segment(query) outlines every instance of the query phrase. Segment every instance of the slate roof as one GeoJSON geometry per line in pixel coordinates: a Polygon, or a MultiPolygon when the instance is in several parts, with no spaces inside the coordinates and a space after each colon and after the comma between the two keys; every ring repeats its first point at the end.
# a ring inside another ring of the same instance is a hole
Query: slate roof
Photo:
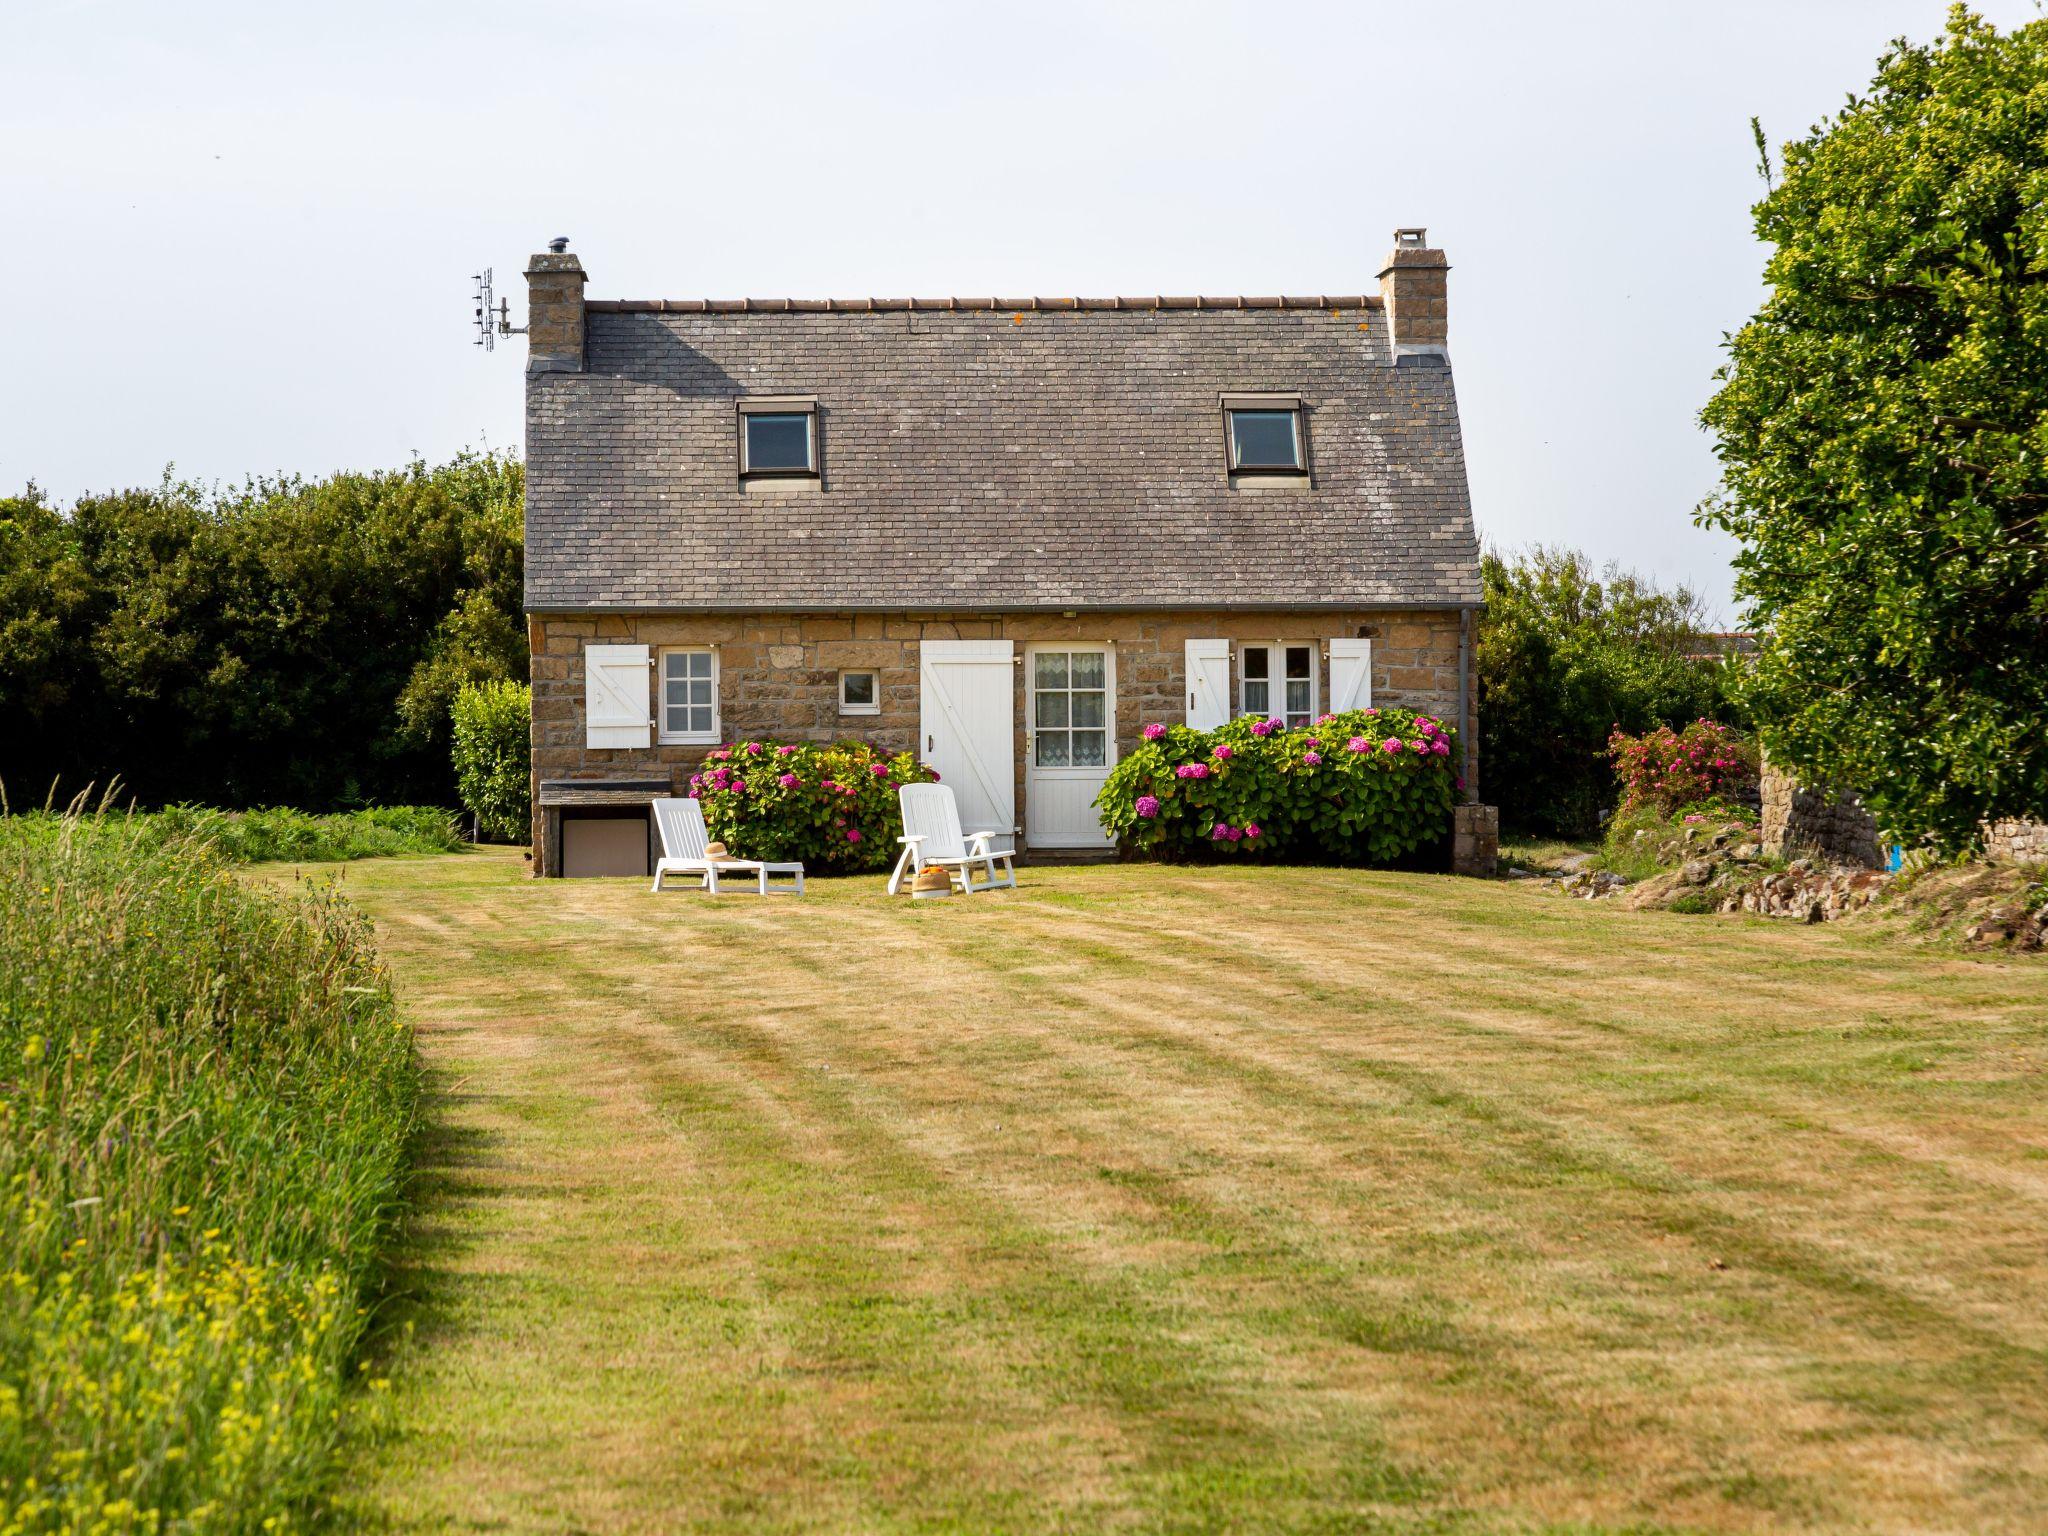
{"type": "Polygon", "coordinates": [[[716,301],[593,301],[587,305],[586,371],[528,376],[526,602],[530,611],[1400,607],[1477,604],[1478,563],[1451,371],[1441,357],[1392,355],[1381,308],[1360,296],[1263,299],[716,301]],[[1305,406],[1312,485],[1233,488],[1225,469],[1221,394],[1298,392],[1305,406]],[[738,480],[736,400],[749,394],[817,397],[822,483],[751,490],[738,480]]]}

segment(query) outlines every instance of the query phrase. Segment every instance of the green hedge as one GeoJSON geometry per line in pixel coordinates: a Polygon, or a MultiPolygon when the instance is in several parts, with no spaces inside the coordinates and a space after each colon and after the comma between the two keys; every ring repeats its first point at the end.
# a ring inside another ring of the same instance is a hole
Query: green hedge
{"type": "Polygon", "coordinates": [[[856,872],[887,868],[897,855],[903,827],[896,790],[902,783],[931,782],[940,777],[907,752],[888,757],[861,741],[822,745],[747,741],[713,750],[690,783],[690,796],[700,801],[711,838],[723,841],[735,856],[773,861],[803,861],[809,870],[856,872]]]}
{"type": "Polygon", "coordinates": [[[0,1531],[259,1531],[309,1524],[332,1487],[368,1297],[401,1191],[419,1086],[411,1035],[399,1020],[365,920],[336,897],[266,888],[236,876],[213,847],[137,818],[73,819],[0,817],[0,1278],[0,1531]]]}
{"type": "Polygon", "coordinates": [[[1147,726],[1146,740],[1115,767],[1096,802],[1107,828],[1128,848],[1170,859],[1222,856],[1347,863],[1386,863],[1403,857],[1447,834],[1457,790],[1459,755],[1454,732],[1434,718],[1396,708],[1323,715],[1312,727],[1287,731],[1277,721],[1238,719],[1208,733],[1183,726],[1147,726]]]}
{"type": "Polygon", "coordinates": [[[530,837],[531,690],[528,684],[502,681],[467,685],[457,693],[452,708],[454,762],[458,791],[464,805],[477,816],[480,840],[523,844],[530,837]]]}

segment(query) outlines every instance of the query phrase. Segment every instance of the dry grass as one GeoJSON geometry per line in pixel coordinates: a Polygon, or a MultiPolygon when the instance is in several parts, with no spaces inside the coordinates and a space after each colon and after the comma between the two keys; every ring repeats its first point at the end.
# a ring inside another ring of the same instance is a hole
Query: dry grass
{"type": "Polygon", "coordinates": [[[1903,950],[1873,935],[1551,901],[1523,888],[1359,872],[1092,867],[1030,871],[1020,892],[921,906],[882,897],[879,879],[815,883],[803,901],[649,894],[631,882],[526,883],[515,856],[358,864],[339,877],[374,914],[437,1084],[422,1208],[399,1284],[417,1333],[401,1354],[390,1434],[362,1452],[358,1513],[397,1529],[827,1531],[1827,1530],[2033,1532],[2048,1526],[2048,966],[1903,950]]]}

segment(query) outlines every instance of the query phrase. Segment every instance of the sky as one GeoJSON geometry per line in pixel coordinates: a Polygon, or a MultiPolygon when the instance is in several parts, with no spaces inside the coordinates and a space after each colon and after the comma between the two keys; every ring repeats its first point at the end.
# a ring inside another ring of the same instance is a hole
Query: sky
{"type": "MultiPolygon", "coordinates": [[[[1451,345],[1479,532],[1498,545],[1565,544],[1699,591],[1731,623],[1730,541],[1691,522],[1717,477],[1711,442],[1697,426],[1723,340],[1760,302],[1763,258],[1747,210],[1761,192],[1749,117],[1777,141],[1798,136],[1867,82],[1888,39],[1939,32],[1942,0],[1356,1],[1350,4],[854,4],[529,0],[229,4],[200,0],[0,0],[0,254],[8,276],[0,392],[0,495],[33,480],[55,499],[179,476],[232,485],[253,474],[377,467],[520,443],[523,343],[472,346],[470,274],[490,265],[519,322],[526,256],[568,234],[598,297],[1370,292],[1396,226],[1423,225],[1451,259],[1451,345]]],[[[2034,0],[1986,0],[1980,10],[2002,26],[2035,18],[2034,0]]]]}

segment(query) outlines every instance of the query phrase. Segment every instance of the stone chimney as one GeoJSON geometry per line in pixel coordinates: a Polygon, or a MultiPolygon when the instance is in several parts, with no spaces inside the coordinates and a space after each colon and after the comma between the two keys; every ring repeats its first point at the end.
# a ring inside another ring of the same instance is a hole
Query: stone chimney
{"type": "Polygon", "coordinates": [[[1449,267],[1443,251],[1428,246],[1425,228],[1402,228],[1394,232],[1394,248],[1379,275],[1383,303],[1395,359],[1417,355],[1447,356],[1447,275],[1449,267]]]}
{"type": "Polygon", "coordinates": [[[582,372],[585,366],[585,316],[583,286],[587,278],[578,257],[567,250],[567,236],[549,241],[549,251],[532,255],[527,269],[528,299],[529,373],[582,372]]]}

